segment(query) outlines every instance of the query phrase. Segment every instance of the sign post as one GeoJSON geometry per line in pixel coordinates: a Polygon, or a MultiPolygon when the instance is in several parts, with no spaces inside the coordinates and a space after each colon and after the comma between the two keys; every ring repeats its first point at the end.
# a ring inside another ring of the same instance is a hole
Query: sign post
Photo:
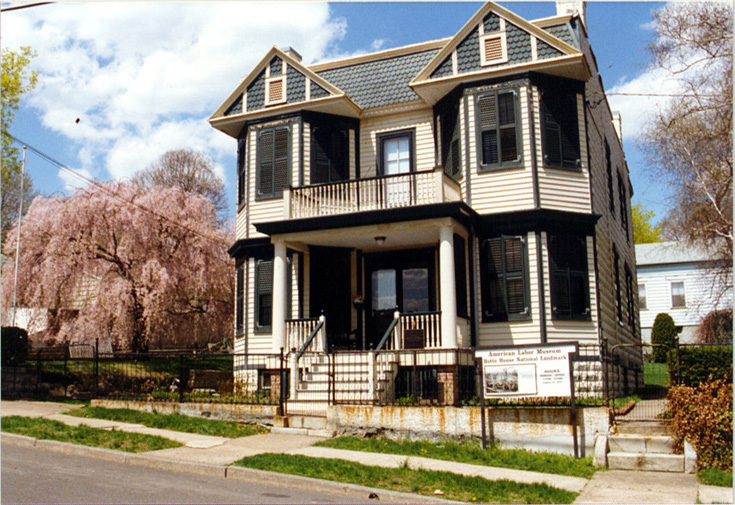
{"type": "Polygon", "coordinates": [[[551,344],[523,345],[508,347],[498,347],[478,348],[475,353],[482,375],[481,416],[483,449],[485,445],[485,399],[502,398],[526,398],[571,397],[571,419],[575,459],[578,457],[577,422],[573,375],[573,358],[578,352],[578,342],[560,342],[551,344]]]}

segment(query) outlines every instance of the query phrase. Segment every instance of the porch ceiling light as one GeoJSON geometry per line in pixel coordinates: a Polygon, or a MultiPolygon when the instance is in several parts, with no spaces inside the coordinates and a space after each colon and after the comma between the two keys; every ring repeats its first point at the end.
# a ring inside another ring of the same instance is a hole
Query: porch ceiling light
{"type": "Polygon", "coordinates": [[[377,245],[381,246],[385,244],[386,238],[385,236],[375,236],[374,239],[376,241],[377,245]]]}

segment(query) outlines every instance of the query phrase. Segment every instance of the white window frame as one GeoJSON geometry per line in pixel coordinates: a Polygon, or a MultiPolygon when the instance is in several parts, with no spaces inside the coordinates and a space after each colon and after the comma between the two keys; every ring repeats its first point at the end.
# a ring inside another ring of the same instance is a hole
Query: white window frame
{"type": "Polygon", "coordinates": [[[287,99],[287,85],[286,74],[266,78],[265,93],[265,106],[276,105],[286,103],[287,99]],[[272,100],[270,96],[270,90],[271,84],[278,81],[282,81],[282,97],[277,100],[272,100]]]}
{"type": "Polygon", "coordinates": [[[508,61],[507,37],[505,30],[500,32],[496,32],[485,34],[479,37],[481,62],[481,66],[495,65],[505,63],[508,61]],[[485,44],[488,39],[500,39],[502,53],[502,57],[489,60],[486,57],[485,44]]]}
{"type": "Polygon", "coordinates": [[[687,307],[686,302],[686,285],[684,280],[672,280],[669,285],[670,289],[670,293],[671,309],[683,309],[687,307]],[[681,284],[683,292],[684,301],[684,305],[674,305],[674,284],[681,284]]]}

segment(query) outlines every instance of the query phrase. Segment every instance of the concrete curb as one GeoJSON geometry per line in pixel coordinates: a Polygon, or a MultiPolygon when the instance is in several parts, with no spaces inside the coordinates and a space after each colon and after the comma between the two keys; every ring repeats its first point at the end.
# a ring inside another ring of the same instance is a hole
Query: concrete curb
{"type": "Polygon", "coordinates": [[[698,497],[700,502],[705,504],[718,503],[733,503],[733,488],[715,486],[699,484],[698,497]]]}
{"type": "MultiPolygon", "coordinates": [[[[103,459],[114,462],[164,470],[189,473],[213,477],[228,478],[235,480],[250,482],[276,481],[284,478],[285,474],[243,467],[210,465],[201,463],[181,462],[144,454],[129,453],[50,440],[42,440],[22,435],[2,433],[1,442],[26,447],[34,447],[44,450],[103,459]]],[[[431,497],[362,486],[294,475],[288,475],[288,485],[301,489],[338,494],[348,497],[364,499],[376,494],[380,500],[396,503],[459,503],[457,502],[431,497]]]]}
{"type": "MultiPolygon", "coordinates": [[[[344,483],[288,474],[288,482],[291,486],[310,491],[318,491],[344,495],[355,498],[367,498],[372,494],[377,494],[379,500],[394,503],[458,503],[458,502],[427,496],[404,493],[378,488],[374,488],[347,483],[344,483]]],[[[251,482],[261,482],[276,477],[283,478],[285,474],[236,466],[227,466],[227,478],[251,482]]]]}

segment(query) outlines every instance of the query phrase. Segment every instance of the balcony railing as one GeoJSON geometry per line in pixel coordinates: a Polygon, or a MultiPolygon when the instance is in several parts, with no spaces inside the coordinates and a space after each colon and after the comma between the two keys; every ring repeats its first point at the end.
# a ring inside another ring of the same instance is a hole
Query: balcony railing
{"type": "Polygon", "coordinates": [[[442,168],[434,170],[369,178],[288,188],[284,192],[284,215],[285,219],[304,218],[406,207],[460,200],[460,185],[444,173],[442,168]]]}

